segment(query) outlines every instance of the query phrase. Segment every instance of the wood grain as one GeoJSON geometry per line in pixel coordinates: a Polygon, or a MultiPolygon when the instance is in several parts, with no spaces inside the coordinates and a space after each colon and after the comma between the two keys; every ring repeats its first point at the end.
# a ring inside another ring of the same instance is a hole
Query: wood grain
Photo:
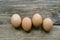
{"type": "Polygon", "coordinates": [[[45,32],[41,29],[36,30],[36,29],[33,28],[30,33],[27,33],[21,29],[18,30],[14,28],[9,24],[5,25],[0,25],[0,40],[60,40],[60,26],[53,26],[52,30],[48,33],[45,32]]]}
{"type": "Polygon", "coordinates": [[[28,16],[28,17],[32,17],[34,13],[35,14],[37,12],[39,12],[42,16],[43,18],[50,17],[54,22],[54,24],[58,24],[56,25],[60,24],[60,4],[59,6],[60,2],[59,0],[0,0],[0,17],[1,21],[0,19],[0,24],[6,24],[10,23],[10,18],[12,14],[17,12],[19,14],[23,17],[21,18],[28,16]],[[3,19],[4,19],[4,20],[3,21],[3,19]]]}
{"type": "Polygon", "coordinates": [[[32,18],[33,15],[37,12],[42,15],[43,19],[47,17],[51,18],[53,21],[55,25],[58,24],[56,25],[60,25],[60,0],[0,0],[0,40],[60,40],[60,26],[54,26],[53,26],[52,30],[48,33],[44,32],[41,28],[37,29],[37,30],[33,28],[30,33],[28,33],[24,32],[21,28],[18,30],[13,28],[10,22],[10,20],[11,16],[15,13],[19,14],[22,18],[22,19],[27,16],[31,18],[32,18]]]}

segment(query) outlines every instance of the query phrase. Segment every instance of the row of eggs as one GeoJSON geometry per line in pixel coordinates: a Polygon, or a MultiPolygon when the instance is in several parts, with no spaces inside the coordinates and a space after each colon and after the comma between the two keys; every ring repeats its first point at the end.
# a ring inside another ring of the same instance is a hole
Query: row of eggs
{"type": "Polygon", "coordinates": [[[16,28],[20,27],[21,23],[22,24],[22,28],[25,29],[23,30],[27,32],[31,30],[32,26],[32,23],[36,29],[37,28],[42,25],[43,29],[48,32],[49,31],[50,31],[53,26],[53,22],[50,18],[46,18],[43,20],[41,15],[38,13],[37,13],[33,15],[32,20],[28,17],[23,18],[23,20],[22,20],[20,15],[18,14],[13,14],[11,18],[11,24],[16,28]]]}

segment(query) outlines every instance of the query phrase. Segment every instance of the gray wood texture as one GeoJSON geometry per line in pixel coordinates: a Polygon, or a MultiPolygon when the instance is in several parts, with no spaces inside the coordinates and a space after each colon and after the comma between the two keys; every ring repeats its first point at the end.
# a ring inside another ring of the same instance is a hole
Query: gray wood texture
{"type": "Polygon", "coordinates": [[[60,0],[0,0],[0,18],[1,20],[0,20],[0,23],[7,24],[7,23],[10,23],[9,19],[10,20],[11,15],[16,12],[19,13],[22,17],[28,16],[28,17],[32,17],[34,13],[35,14],[36,12],[39,12],[42,15],[43,18],[50,17],[54,21],[55,24],[60,24],[60,5],[59,4],[60,4],[60,0]],[[4,21],[3,19],[5,19],[4,21]],[[9,21],[9,22],[8,21],[9,21]]]}
{"type": "Polygon", "coordinates": [[[30,33],[26,33],[25,31],[21,29],[17,30],[15,28],[14,29],[12,25],[8,24],[6,25],[0,25],[0,40],[60,40],[60,26],[53,26],[52,30],[48,33],[47,33],[40,29],[37,30],[33,28],[30,33]]]}
{"type": "Polygon", "coordinates": [[[43,19],[47,17],[51,18],[53,20],[54,24],[60,25],[60,0],[0,0],[0,40],[60,40],[60,26],[56,26],[54,25],[51,31],[48,33],[45,32],[41,29],[40,28],[38,29],[37,30],[33,28],[30,33],[27,33],[25,32],[21,29],[17,30],[14,28],[13,27],[10,22],[10,20],[11,16],[15,13],[17,13],[23,18],[27,16],[31,18],[32,18],[33,15],[37,12],[41,14],[43,18],[43,19]]]}

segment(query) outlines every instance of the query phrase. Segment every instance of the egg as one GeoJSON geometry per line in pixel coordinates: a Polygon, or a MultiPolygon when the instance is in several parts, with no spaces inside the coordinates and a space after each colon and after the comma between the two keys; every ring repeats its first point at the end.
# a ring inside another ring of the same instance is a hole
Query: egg
{"type": "Polygon", "coordinates": [[[25,30],[23,31],[29,32],[32,26],[32,22],[30,18],[29,17],[25,17],[24,19],[23,17],[22,24],[22,28],[25,30]]]}
{"type": "Polygon", "coordinates": [[[42,22],[42,17],[39,13],[35,13],[37,14],[34,14],[32,18],[32,22],[35,28],[39,28],[37,27],[41,26],[42,22]]]}
{"type": "Polygon", "coordinates": [[[53,21],[49,18],[45,18],[43,22],[43,29],[47,32],[48,32],[52,29],[53,25],[53,21]]]}
{"type": "Polygon", "coordinates": [[[17,14],[13,14],[11,18],[11,24],[16,28],[18,28],[20,26],[21,22],[21,17],[17,14]]]}

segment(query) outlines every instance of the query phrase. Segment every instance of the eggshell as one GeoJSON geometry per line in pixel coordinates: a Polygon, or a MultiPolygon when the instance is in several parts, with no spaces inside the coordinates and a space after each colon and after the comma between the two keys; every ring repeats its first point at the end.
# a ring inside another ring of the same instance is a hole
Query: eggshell
{"type": "Polygon", "coordinates": [[[41,26],[42,22],[42,16],[39,14],[38,13],[34,14],[34,16],[32,17],[32,21],[35,28],[39,28],[37,27],[41,26]]]}
{"type": "Polygon", "coordinates": [[[53,21],[49,18],[45,18],[43,22],[43,29],[48,32],[49,31],[50,31],[53,26],[53,21]]]}
{"type": "Polygon", "coordinates": [[[13,14],[11,18],[11,24],[16,28],[18,28],[20,26],[21,22],[21,17],[17,14],[13,14]]]}
{"type": "Polygon", "coordinates": [[[32,23],[30,18],[29,17],[25,17],[24,19],[23,17],[22,23],[22,27],[26,32],[30,31],[31,27],[32,27],[32,23]]]}

